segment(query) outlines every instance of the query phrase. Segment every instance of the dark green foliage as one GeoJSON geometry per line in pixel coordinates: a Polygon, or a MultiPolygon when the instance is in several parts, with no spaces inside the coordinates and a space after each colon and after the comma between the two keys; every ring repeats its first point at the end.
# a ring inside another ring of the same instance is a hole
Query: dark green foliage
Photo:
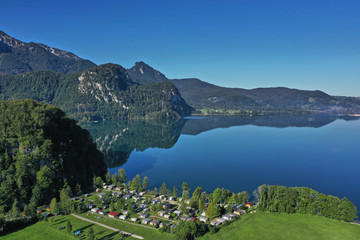
{"type": "Polygon", "coordinates": [[[179,222],[173,232],[176,235],[177,239],[186,240],[192,240],[205,234],[208,230],[206,226],[202,223],[200,222],[196,222],[192,221],[186,222],[180,221],[182,222],[179,222]]]}
{"type": "Polygon", "coordinates": [[[29,98],[50,103],[59,107],[70,116],[80,121],[104,120],[114,120],[130,118],[142,118],[165,119],[177,118],[190,113],[191,109],[181,97],[176,88],[171,82],[165,82],[142,85],[134,83],[127,74],[126,70],[119,65],[111,64],[107,64],[92,68],[79,74],[71,74],[63,75],[53,72],[45,71],[33,72],[15,75],[0,75],[0,100],[18,99],[29,98]]]}
{"type": "Polygon", "coordinates": [[[259,210],[274,212],[293,213],[299,213],[317,215],[338,220],[341,220],[350,222],[357,218],[357,207],[345,197],[341,200],[337,197],[320,193],[310,188],[302,187],[287,188],[283,186],[270,186],[262,185],[257,189],[257,194],[259,201],[259,210]]]}
{"type": "Polygon", "coordinates": [[[104,163],[102,154],[97,150],[87,131],[82,129],[72,120],[66,117],[64,112],[53,106],[31,100],[11,101],[6,102],[0,101],[0,169],[1,173],[0,186],[0,212],[7,212],[15,200],[27,204],[31,202],[33,206],[49,203],[54,196],[58,196],[60,190],[63,186],[65,179],[69,184],[70,193],[79,183],[84,190],[92,186],[92,179],[93,175],[101,176],[106,173],[106,167],[104,163]]]}

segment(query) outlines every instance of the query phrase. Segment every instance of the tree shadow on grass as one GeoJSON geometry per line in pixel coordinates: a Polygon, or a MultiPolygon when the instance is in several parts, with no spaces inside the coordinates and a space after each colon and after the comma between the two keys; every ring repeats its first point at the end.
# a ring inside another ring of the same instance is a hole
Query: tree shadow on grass
{"type": "Polygon", "coordinates": [[[96,224],[91,224],[84,226],[75,230],[75,233],[77,231],[84,232],[84,230],[91,227],[95,225],[96,224]]]}
{"type": "Polygon", "coordinates": [[[118,232],[113,232],[113,233],[103,236],[102,240],[103,239],[106,239],[104,238],[110,239],[118,234],[121,236],[123,234],[118,232]]]}

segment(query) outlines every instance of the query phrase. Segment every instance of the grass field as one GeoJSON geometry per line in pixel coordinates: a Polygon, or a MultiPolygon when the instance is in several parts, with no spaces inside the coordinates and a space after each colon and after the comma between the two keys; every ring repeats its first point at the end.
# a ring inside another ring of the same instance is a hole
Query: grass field
{"type": "Polygon", "coordinates": [[[97,219],[95,218],[99,215],[94,215],[86,216],[86,214],[80,214],[80,216],[87,218],[91,220],[99,222],[107,225],[121,230],[139,235],[147,239],[164,240],[168,240],[175,239],[175,235],[170,234],[166,233],[160,233],[159,231],[152,229],[150,229],[139,226],[134,225],[117,220],[112,219],[107,217],[102,217],[101,219],[97,219]]]}
{"type": "Polygon", "coordinates": [[[241,216],[239,220],[234,222],[231,224],[222,228],[215,235],[208,234],[201,238],[201,240],[234,239],[238,240],[245,239],[250,240],[255,239],[278,240],[282,239],[303,240],[360,240],[360,225],[352,224],[329,219],[322,217],[306,215],[296,214],[261,213],[254,213],[241,216]]]}
{"type": "MultiPolygon", "coordinates": [[[[50,239],[55,240],[60,239],[58,240],[77,239],[86,239],[86,233],[91,226],[94,230],[97,238],[100,239],[106,237],[110,239],[121,239],[121,234],[115,232],[97,225],[87,222],[81,220],[74,217],[70,215],[60,216],[51,218],[51,222],[46,223],[40,222],[34,224],[27,227],[1,237],[1,239],[12,240],[46,240],[50,239]],[[73,231],[72,235],[68,234],[65,229],[59,230],[59,226],[66,226],[67,220],[71,221],[73,231]],[[77,238],[73,237],[74,231],[80,230],[82,232],[77,238]]],[[[133,239],[132,237],[127,239],[133,239]]]]}

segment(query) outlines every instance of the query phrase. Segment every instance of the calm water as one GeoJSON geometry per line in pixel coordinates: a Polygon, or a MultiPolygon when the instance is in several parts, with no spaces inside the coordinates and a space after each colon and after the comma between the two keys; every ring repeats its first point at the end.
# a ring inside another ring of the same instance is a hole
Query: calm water
{"type": "Polygon", "coordinates": [[[183,181],[188,182],[192,190],[201,185],[205,191],[209,192],[218,187],[228,189],[234,192],[246,190],[251,194],[256,187],[264,183],[289,186],[307,186],[324,193],[341,197],[346,196],[358,206],[360,206],[360,120],[354,119],[342,119],[332,116],[298,116],[293,117],[274,117],[254,118],[226,117],[194,118],[176,122],[160,123],[139,121],[122,123],[109,123],[88,127],[99,145],[106,156],[110,172],[116,172],[120,166],[124,168],[131,179],[138,173],[142,176],[148,176],[152,187],[159,187],[164,181],[169,188],[176,184],[180,188],[183,181]]]}

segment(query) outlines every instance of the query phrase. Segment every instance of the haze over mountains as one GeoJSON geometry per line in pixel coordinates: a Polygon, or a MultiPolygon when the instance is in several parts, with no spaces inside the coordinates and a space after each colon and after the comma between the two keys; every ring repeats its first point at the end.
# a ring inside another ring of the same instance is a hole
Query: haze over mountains
{"type": "Polygon", "coordinates": [[[184,79],[169,79],[159,71],[142,62],[137,62],[131,69],[125,69],[119,65],[109,64],[98,66],[90,61],[82,59],[72,53],[61,50],[39,43],[24,43],[0,31],[0,100],[24,98],[30,98],[57,105],[73,117],[84,120],[97,120],[131,118],[176,118],[192,113],[212,113],[234,113],[244,115],[290,114],[299,114],[311,112],[342,113],[347,114],[360,112],[360,98],[331,96],[321,91],[306,91],[281,87],[273,88],[259,88],[250,90],[238,88],[226,88],[207,83],[196,78],[184,79]]]}

